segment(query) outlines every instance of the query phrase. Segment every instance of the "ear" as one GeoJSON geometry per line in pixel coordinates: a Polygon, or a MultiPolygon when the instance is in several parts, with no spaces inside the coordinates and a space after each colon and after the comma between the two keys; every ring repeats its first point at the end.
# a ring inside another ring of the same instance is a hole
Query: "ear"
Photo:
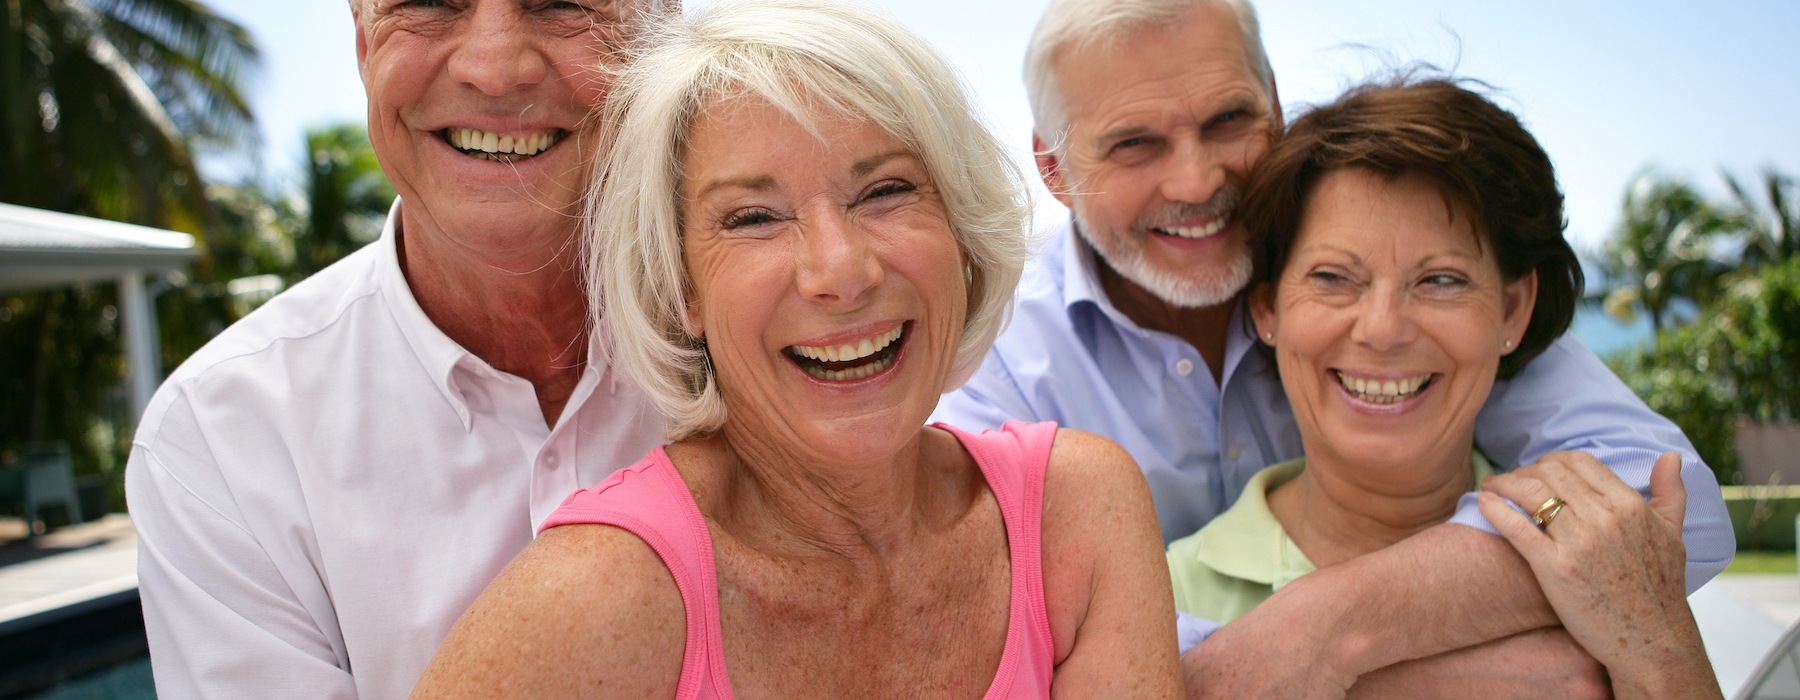
{"type": "Polygon", "coordinates": [[[1036,164],[1041,178],[1052,196],[1065,206],[1073,209],[1072,198],[1063,173],[1060,160],[1055,151],[1043,142],[1039,134],[1033,131],[1032,143],[1036,164]]]}
{"type": "Polygon", "coordinates": [[[1277,136],[1285,132],[1285,126],[1281,104],[1274,72],[1271,66],[1269,74],[1270,80],[1268,87],[1272,112],[1271,117],[1271,123],[1275,125],[1277,136]]]}
{"type": "Polygon", "coordinates": [[[357,65],[359,74],[366,87],[369,82],[366,66],[366,58],[368,50],[367,41],[361,22],[362,5],[358,1],[353,7],[352,15],[355,38],[355,46],[357,65]]]}
{"type": "Polygon", "coordinates": [[[695,298],[691,291],[686,294],[687,299],[681,321],[682,329],[689,336],[704,341],[705,335],[704,316],[700,304],[695,298]]]}
{"type": "Polygon", "coordinates": [[[1274,300],[1274,293],[1270,284],[1263,283],[1257,285],[1249,291],[1248,305],[1258,340],[1272,346],[1279,337],[1279,319],[1273,308],[1274,300]]]}
{"type": "Polygon", "coordinates": [[[1503,354],[1509,354],[1517,348],[1530,322],[1535,305],[1538,278],[1535,269],[1526,275],[1505,285],[1503,293],[1505,306],[1504,310],[1503,325],[1506,339],[1511,341],[1511,345],[1504,350],[1503,354]]]}

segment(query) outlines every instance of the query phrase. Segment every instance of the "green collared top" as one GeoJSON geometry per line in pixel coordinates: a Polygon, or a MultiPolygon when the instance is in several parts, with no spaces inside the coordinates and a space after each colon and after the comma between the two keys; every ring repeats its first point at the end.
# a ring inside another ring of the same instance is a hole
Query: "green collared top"
{"type": "MultiPolygon", "coordinates": [[[[1170,543],[1167,552],[1177,610],[1223,625],[1246,612],[1295,579],[1317,569],[1288,536],[1268,506],[1266,494],[1300,474],[1306,464],[1303,457],[1264,468],[1250,480],[1236,503],[1194,534],[1170,543]]],[[[1476,486],[1495,469],[1479,451],[1472,451],[1471,463],[1476,486]]]]}

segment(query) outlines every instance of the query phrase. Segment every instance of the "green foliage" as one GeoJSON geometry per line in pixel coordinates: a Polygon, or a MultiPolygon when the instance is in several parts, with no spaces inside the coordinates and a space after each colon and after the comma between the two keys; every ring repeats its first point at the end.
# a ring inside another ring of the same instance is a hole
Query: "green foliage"
{"type": "Polygon", "coordinates": [[[0,12],[0,167],[11,175],[0,179],[0,201],[198,233],[206,218],[206,200],[189,139],[230,146],[253,135],[254,123],[240,87],[240,76],[255,68],[258,54],[245,29],[211,12],[197,0],[10,0],[0,12]]]}
{"type": "Polygon", "coordinates": [[[1604,304],[1608,312],[1628,322],[1639,307],[1649,314],[1653,329],[1660,331],[1673,325],[1668,310],[1678,299],[1703,305],[1716,294],[1720,277],[1731,269],[1713,256],[1713,242],[1730,227],[1731,219],[1686,183],[1648,170],[1641,172],[1628,189],[1624,201],[1620,225],[1603,247],[1602,270],[1611,287],[1604,304]]]}
{"type": "Polygon", "coordinates": [[[377,162],[365,128],[354,123],[310,131],[306,136],[308,157],[305,163],[304,189],[305,203],[303,211],[289,213],[296,225],[294,240],[296,260],[291,273],[296,281],[321,269],[378,237],[384,217],[396,194],[377,162]]]}
{"type": "MultiPolygon", "coordinates": [[[[254,185],[213,185],[207,189],[208,210],[198,241],[202,256],[182,272],[152,282],[165,375],[207,341],[287,284],[306,277],[375,238],[394,192],[377,165],[365,132],[359,124],[320,129],[308,134],[308,163],[301,191],[278,197],[254,185]]],[[[101,284],[0,296],[0,367],[24,369],[0,373],[0,447],[0,460],[39,441],[58,440],[70,444],[77,472],[106,478],[113,486],[113,508],[123,505],[118,485],[134,428],[122,382],[124,373],[115,285],[101,284]]]]}
{"type": "Polygon", "coordinates": [[[1680,425],[1724,483],[1730,483],[1737,472],[1732,423],[1739,417],[1769,423],[1800,420],[1800,256],[1792,256],[1732,281],[1715,301],[1702,311],[1700,322],[1659,334],[1652,348],[1632,352],[1613,360],[1614,368],[1648,404],[1680,425]]]}

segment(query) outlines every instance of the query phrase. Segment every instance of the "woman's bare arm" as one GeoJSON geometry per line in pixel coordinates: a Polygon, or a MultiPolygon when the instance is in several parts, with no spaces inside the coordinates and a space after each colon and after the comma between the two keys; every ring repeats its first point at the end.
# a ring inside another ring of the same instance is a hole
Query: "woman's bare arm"
{"type": "Polygon", "coordinates": [[[1180,698],[1181,680],[1174,625],[1173,599],[1156,516],[1147,485],[1131,456],[1115,444],[1091,433],[1065,429],[1058,431],[1046,475],[1043,534],[1043,562],[1047,600],[1058,657],[1052,693],[1058,697],[1180,698]]]}
{"type": "Polygon", "coordinates": [[[674,695],[680,675],[685,641],[685,613],[675,582],[662,561],[646,543],[625,530],[603,525],[571,525],[549,529],[514,559],[465,612],[437,652],[412,693],[412,698],[579,697],[669,698],[674,695]]]}

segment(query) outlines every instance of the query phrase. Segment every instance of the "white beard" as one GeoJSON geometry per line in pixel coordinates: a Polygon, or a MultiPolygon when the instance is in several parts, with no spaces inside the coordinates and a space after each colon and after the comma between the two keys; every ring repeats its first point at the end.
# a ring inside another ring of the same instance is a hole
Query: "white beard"
{"type": "MultiPolygon", "coordinates": [[[[1108,265],[1127,280],[1141,287],[1165,302],[1179,308],[1193,308],[1217,306],[1231,301],[1247,285],[1253,270],[1253,261],[1247,249],[1226,266],[1192,270],[1169,270],[1155,266],[1145,258],[1142,238],[1129,234],[1094,236],[1080,215],[1075,214],[1076,230],[1108,265]]],[[[1140,235],[1162,235],[1147,232],[1140,235]]]]}

